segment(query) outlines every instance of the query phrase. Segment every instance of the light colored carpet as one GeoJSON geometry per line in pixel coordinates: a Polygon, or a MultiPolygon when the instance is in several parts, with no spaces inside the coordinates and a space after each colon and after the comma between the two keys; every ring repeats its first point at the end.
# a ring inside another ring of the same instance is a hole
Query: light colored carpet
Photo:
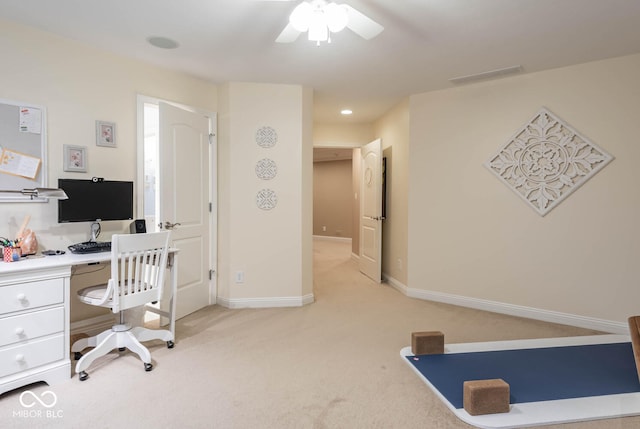
{"type": "MultiPolygon", "coordinates": [[[[315,303],[299,308],[232,310],[213,305],[178,321],[176,347],[170,351],[161,341],[150,346],[155,365],[153,372],[147,373],[135,355],[113,353],[95,362],[89,370],[90,378],[81,383],[75,375],[71,380],[51,387],[41,384],[10,392],[0,397],[0,426],[22,428],[222,428],[470,428],[456,418],[398,356],[400,349],[410,344],[411,331],[440,329],[448,343],[585,335],[593,335],[593,331],[523,319],[408,298],[388,286],[375,284],[359,273],[356,264],[350,257],[350,246],[339,242],[316,241],[314,248],[315,303]],[[52,411],[60,417],[54,419],[14,417],[14,412],[22,409],[18,398],[24,389],[40,394],[48,389],[56,393],[58,400],[52,411]]],[[[553,426],[559,429],[640,428],[640,416],[584,423],[553,426]]]]}

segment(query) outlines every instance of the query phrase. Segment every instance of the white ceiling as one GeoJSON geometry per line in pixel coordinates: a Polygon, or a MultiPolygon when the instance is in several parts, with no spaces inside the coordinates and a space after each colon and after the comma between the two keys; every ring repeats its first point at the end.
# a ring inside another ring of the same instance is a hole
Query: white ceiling
{"type": "Polygon", "coordinates": [[[449,79],[517,65],[526,73],[640,52],[640,0],[334,0],[348,3],[384,26],[385,30],[373,40],[363,40],[348,29],[333,36],[331,44],[318,47],[301,35],[293,44],[278,44],[274,41],[288,21],[288,15],[300,1],[256,0],[0,0],[0,18],[40,28],[90,45],[191,74],[215,83],[235,81],[299,84],[314,88],[314,114],[316,122],[371,122],[407,95],[455,86],[449,79]],[[151,36],[165,36],[181,44],[177,50],[163,50],[149,45],[145,40],[151,36]],[[343,107],[354,109],[354,115],[343,119],[338,112],[343,107]]]}

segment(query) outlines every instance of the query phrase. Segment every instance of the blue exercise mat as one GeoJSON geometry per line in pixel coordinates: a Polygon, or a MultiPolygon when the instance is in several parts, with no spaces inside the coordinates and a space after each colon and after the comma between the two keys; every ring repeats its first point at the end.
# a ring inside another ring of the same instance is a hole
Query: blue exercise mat
{"type": "Polygon", "coordinates": [[[510,404],[627,393],[640,392],[640,386],[631,343],[605,344],[463,353],[410,356],[405,357],[455,408],[463,408],[463,381],[500,378],[510,385],[510,404]]]}

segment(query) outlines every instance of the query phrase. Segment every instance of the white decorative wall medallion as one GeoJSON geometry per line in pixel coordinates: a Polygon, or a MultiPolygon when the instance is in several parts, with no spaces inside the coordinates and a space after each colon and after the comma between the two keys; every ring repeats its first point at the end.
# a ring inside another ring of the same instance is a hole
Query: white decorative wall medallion
{"type": "Polygon", "coordinates": [[[274,178],[277,174],[277,166],[274,160],[265,158],[259,161],[256,165],[255,169],[257,177],[264,180],[270,180],[274,178]]]}
{"type": "Polygon", "coordinates": [[[277,203],[277,195],[273,190],[269,189],[263,189],[258,192],[256,199],[256,203],[259,208],[263,210],[270,210],[276,207],[277,203]]]}
{"type": "Polygon", "coordinates": [[[261,147],[266,148],[270,148],[274,146],[277,142],[278,137],[277,136],[277,132],[272,128],[268,126],[264,126],[257,130],[256,135],[256,143],[261,147]]]}
{"type": "Polygon", "coordinates": [[[484,165],[542,216],[543,216],[609,163],[613,157],[573,129],[543,107],[538,113],[487,161],[484,165]]]}

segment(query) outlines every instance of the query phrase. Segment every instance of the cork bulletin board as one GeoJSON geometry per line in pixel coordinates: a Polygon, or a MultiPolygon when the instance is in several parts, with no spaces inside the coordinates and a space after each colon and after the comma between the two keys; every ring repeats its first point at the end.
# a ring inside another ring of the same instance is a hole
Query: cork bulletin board
{"type": "MultiPolygon", "coordinates": [[[[14,193],[3,193],[2,190],[17,190],[47,187],[46,148],[46,112],[44,107],[30,104],[0,99],[0,202],[21,201],[31,201],[30,197],[14,193]]],[[[35,199],[32,201],[43,201],[43,199],[35,199]]]]}

